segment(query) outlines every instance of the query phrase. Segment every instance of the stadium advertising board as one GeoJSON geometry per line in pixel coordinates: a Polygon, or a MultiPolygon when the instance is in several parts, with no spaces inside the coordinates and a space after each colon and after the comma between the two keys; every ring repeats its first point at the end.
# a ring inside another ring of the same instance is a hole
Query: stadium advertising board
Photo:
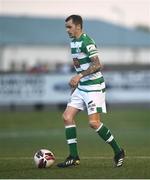
{"type": "Polygon", "coordinates": [[[62,75],[55,75],[37,74],[39,75],[31,74],[3,74],[5,75],[0,75],[0,105],[15,104],[30,105],[38,103],[45,104],[43,103],[48,103],[53,104],[62,103],[67,101],[69,91],[69,87],[68,83],[70,76],[62,75]]]}
{"type": "MultiPolygon", "coordinates": [[[[68,101],[70,90],[68,83],[72,75],[73,74],[14,74],[0,74],[0,105],[8,105],[12,104],[21,105],[33,105],[38,103],[45,104],[54,104],[65,103],[68,101]]],[[[106,82],[107,92],[106,94],[107,102],[114,103],[150,103],[150,71],[126,71],[122,72],[118,71],[109,71],[104,73],[104,77],[106,82]]]]}
{"type": "Polygon", "coordinates": [[[106,72],[104,75],[106,83],[107,89],[107,98],[108,102],[115,103],[150,103],[150,71],[148,70],[141,70],[135,71],[132,70],[128,71],[114,71],[106,72]]]}

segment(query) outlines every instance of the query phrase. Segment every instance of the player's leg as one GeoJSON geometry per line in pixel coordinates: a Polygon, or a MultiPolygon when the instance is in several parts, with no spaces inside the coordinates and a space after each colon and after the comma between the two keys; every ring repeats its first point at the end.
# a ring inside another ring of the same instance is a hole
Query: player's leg
{"type": "Polygon", "coordinates": [[[102,123],[100,119],[100,114],[98,113],[93,114],[89,115],[89,123],[91,127],[92,128],[93,128],[104,141],[110,144],[113,149],[113,150],[115,154],[115,155],[119,153],[121,150],[120,146],[117,143],[114,139],[113,135],[112,134],[108,128],[102,123]]]}
{"type": "Polygon", "coordinates": [[[75,121],[74,119],[76,115],[79,111],[79,110],[73,107],[69,106],[67,106],[67,107],[63,114],[63,118],[65,127],[65,131],[67,143],[69,147],[69,156],[64,160],[66,161],[57,164],[58,167],[63,168],[71,166],[78,165],[80,162],[79,155],[78,157],[77,143],[77,139],[76,128],[75,121]]]}
{"type": "Polygon", "coordinates": [[[93,128],[104,141],[110,144],[113,149],[113,150],[115,154],[115,155],[119,153],[121,150],[121,149],[115,140],[112,134],[108,128],[102,123],[101,124],[100,115],[99,113],[97,113],[89,115],[89,123],[91,127],[92,128],[93,128]]]}
{"type": "Polygon", "coordinates": [[[63,114],[63,117],[65,128],[66,137],[67,143],[69,147],[69,151],[70,155],[68,156],[64,162],[57,164],[58,167],[64,168],[70,166],[78,165],[80,162],[79,155],[78,157],[77,142],[77,137],[76,130],[75,117],[79,111],[84,109],[83,101],[80,97],[78,90],[75,90],[71,97],[70,102],[68,104],[66,109],[63,114]]]}
{"type": "Polygon", "coordinates": [[[75,121],[74,119],[76,115],[79,111],[79,110],[73,107],[69,106],[68,105],[64,113],[63,114],[63,118],[65,127],[65,131],[67,143],[69,146],[69,150],[70,154],[72,157],[76,157],[78,156],[77,145],[77,141],[76,126],[75,121]]]}
{"type": "Polygon", "coordinates": [[[111,132],[101,121],[100,111],[101,112],[106,112],[105,98],[105,94],[96,92],[97,93],[88,93],[88,98],[89,103],[87,103],[87,106],[89,118],[89,123],[91,127],[92,128],[96,131],[101,138],[112,147],[113,150],[115,155],[114,157],[115,165],[118,167],[122,165],[123,164],[124,152],[120,147],[114,138],[114,137],[111,132]]]}
{"type": "Polygon", "coordinates": [[[124,150],[119,147],[121,146],[119,146],[114,138],[114,137],[108,128],[102,123],[101,124],[100,118],[100,114],[98,113],[93,114],[89,115],[89,122],[90,126],[94,129],[103,140],[111,146],[113,150],[115,155],[114,157],[115,165],[118,167],[122,166],[123,162],[123,159],[125,155],[124,154],[124,150]]]}

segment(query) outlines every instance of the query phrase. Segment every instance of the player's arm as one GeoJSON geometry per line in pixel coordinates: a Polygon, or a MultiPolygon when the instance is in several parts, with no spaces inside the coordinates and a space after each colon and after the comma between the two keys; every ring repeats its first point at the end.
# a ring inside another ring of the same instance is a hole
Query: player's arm
{"type": "Polygon", "coordinates": [[[70,82],[69,83],[72,88],[76,88],[81,78],[88,75],[92,74],[99,71],[102,67],[102,66],[99,60],[98,56],[93,56],[95,57],[91,57],[91,63],[87,70],[82,71],[80,74],[78,74],[71,78],[70,82]]]}
{"type": "Polygon", "coordinates": [[[98,56],[93,56],[95,57],[91,57],[91,63],[87,70],[82,71],[79,75],[81,78],[88,75],[92,74],[99,71],[102,67],[102,65],[101,64],[98,56]]]}

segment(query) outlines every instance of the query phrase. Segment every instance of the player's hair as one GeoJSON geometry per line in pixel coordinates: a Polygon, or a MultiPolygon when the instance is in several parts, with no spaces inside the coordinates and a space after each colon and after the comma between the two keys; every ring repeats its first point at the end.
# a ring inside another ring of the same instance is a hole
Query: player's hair
{"type": "Polygon", "coordinates": [[[65,19],[65,23],[66,22],[72,19],[72,22],[76,25],[78,25],[78,23],[81,27],[82,30],[83,26],[83,21],[81,16],[79,15],[71,15],[65,19]]]}

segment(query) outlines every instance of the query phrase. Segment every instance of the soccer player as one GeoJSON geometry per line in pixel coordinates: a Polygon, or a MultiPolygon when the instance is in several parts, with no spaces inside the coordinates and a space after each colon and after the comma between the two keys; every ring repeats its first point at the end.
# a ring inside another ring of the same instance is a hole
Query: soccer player
{"type": "Polygon", "coordinates": [[[93,128],[102,139],[111,146],[114,152],[114,162],[116,167],[122,166],[125,154],[123,149],[117,143],[110,131],[101,121],[101,113],[106,113],[105,94],[105,84],[103,76],[100,70],[101,70],[102,66],[99,59],[98,52],[96,45],[93,39],[91,39],[88,35],[83,32],[83,21],[81,16],[77,15],[72,15],[66,18],[65,23],[66,30],[72,40],[70,46],[71,44],[71,52],[75,69],[78,74],[72,77],[69,83],[72,89],[72,92],[70,100],[67,105],[66,109],[63,114],[64,125],[65,125],[66,138],[69,148],[69,156],[62,162],[57,164],[58,167],[63,168],[79,165],[80,163],[80,159],[78,153],[77,144],[76,125],[74,119],[78,112],[86,108],[87,110],[89,122],[90,127],[93,128]]]}

